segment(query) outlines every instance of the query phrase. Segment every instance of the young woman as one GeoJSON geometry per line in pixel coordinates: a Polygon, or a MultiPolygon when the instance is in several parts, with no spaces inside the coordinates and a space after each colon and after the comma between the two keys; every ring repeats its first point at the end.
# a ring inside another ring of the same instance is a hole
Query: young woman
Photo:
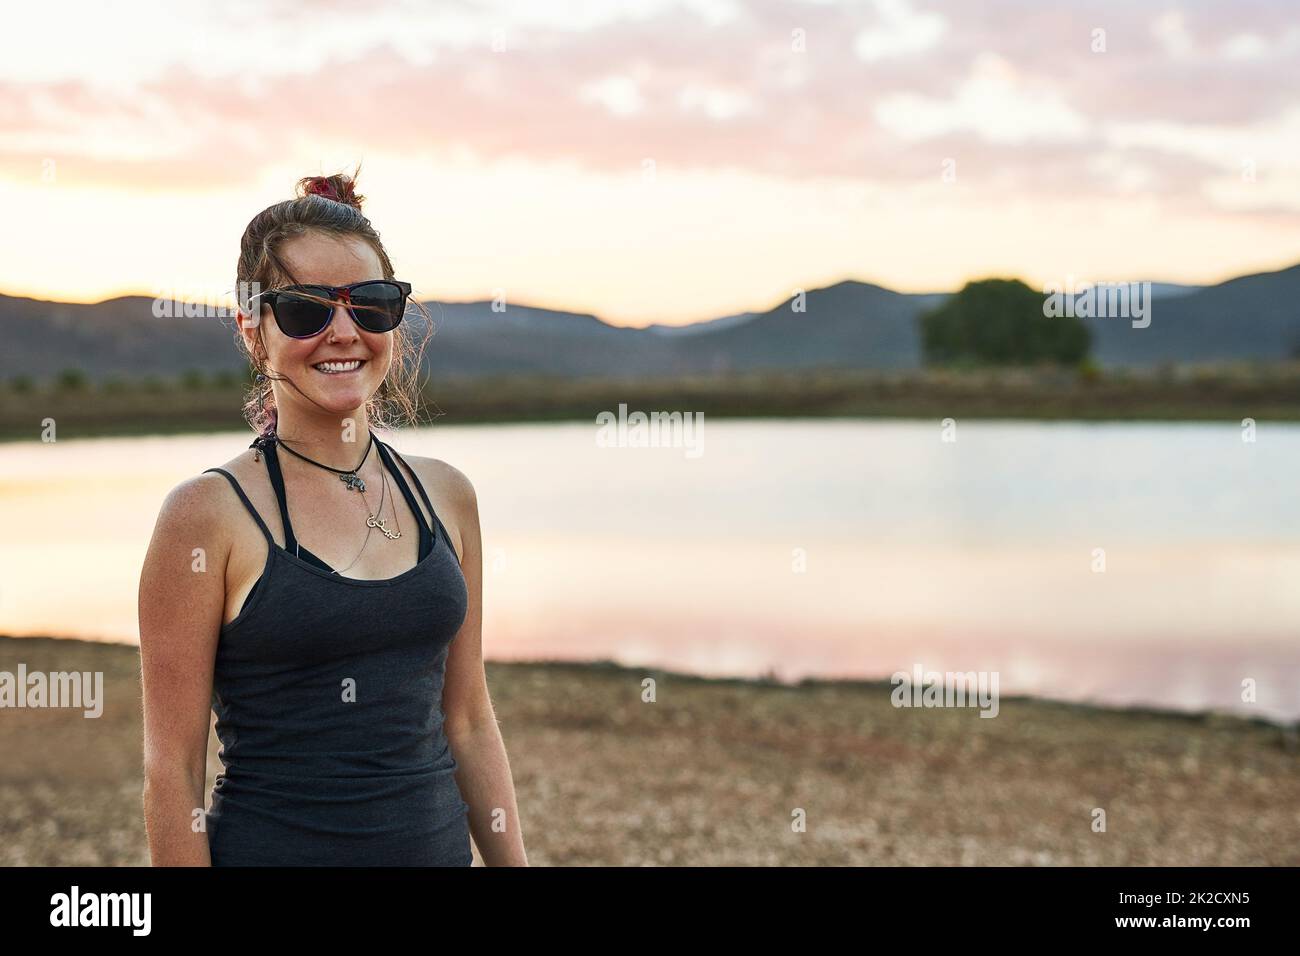
{"type": "Polygon", "coordinates": [[[142,572],[139,600],[144,701],[145,821],[154,865],[471,865],[471,833],[486,865],[527,865],[508,762],[487,690],[481,651],[481,543],[475,490],[461,471],[436,459],[403,456],[373,433],[396,408],[400,422],[414,420],[411,390],[419,370],[404,321],[411,286],[399,280],[346,175],[300,180],[297,198],[272,205],[252,219],[241,241],[239,341],[259,375],[245,414],[258,435],[247,451],[176,486],[164,501],[142,572]],[[215,712],[223,769],[204,808],[209,708],[215,712]]]}

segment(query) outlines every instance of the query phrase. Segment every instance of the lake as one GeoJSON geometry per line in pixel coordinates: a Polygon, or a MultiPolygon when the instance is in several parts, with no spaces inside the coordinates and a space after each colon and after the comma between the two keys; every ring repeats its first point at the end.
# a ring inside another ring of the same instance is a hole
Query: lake
{"type": "MultiPolygon", "coordinates": [[[[381,434],[403,453],[441,458],[466,472],[477,488],[484,539],[484,648],[495,659],[601,659],[709,674],[888,678],[895,671],[997,671],[1002,694],[1024,693],[1106,704],[1225,710],[1276,719],[1300,719],[1300,503],[1293,488],[1300,469],[1300,426],[1261,424],[1252,443],[1235,424],[959,422],[955,441],[944,441],[940,422],[840,420],[709,420],[696,436],[701,454],[682,447],[600,447],[596,423],[437,427],[381,434]],[[1242,702],[1242,681],[1254,680],[1256,702],[1242,702]]],[[[169,488],[247,447],[251,434],[235,433],[0,444],[0,632],[135,642],[140,566],[160,505],[169,488]]]]}

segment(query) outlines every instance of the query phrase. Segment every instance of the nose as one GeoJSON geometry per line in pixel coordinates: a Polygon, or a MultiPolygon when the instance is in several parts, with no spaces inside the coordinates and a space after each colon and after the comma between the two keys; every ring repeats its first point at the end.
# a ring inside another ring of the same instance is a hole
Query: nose
{"type": "Polygon", "coordinates": [[[360,338],[357,325],[351,315],[346,301],[339,301],[335,300],[329,331],[330,336],[339,341],[354,341],[360,338]]]}

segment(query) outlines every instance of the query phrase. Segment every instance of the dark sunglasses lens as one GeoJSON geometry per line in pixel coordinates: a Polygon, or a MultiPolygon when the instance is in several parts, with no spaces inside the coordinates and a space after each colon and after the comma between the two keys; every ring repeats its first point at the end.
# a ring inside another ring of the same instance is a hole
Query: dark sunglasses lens
{"type": "MultiPolygon", "coordinates": [[[[278,296],[275,308],[275,316],[283,332],[292,337],[308,337],[322,331],[328,323],[333,313],[333,305],[298,297],[290,293],[284,293],[278,296]]],[[[329,289],[310,289],[305,291],[323,298],[329,298],[329,289]]]]}
{"type": "Polygon", "coordinates": [[[400,286],[387,282],[372,282],[355,287],[350,296],[357,322],[369,331],[380,332],[391,331],[399,325],[404,315],[407,296],[400,286]]]}

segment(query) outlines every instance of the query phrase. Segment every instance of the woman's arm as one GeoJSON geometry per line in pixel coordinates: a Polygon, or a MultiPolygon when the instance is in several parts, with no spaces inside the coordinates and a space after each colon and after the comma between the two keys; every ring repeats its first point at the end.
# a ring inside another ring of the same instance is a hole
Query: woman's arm
{"type": "Polygon", "coordinates": [[[467,616],[451,645],[448,658],[443,697],[445,728],[458,768],[456,780],[469,809],[469,821],[474,841],[486,866],[528,866],[508,759],[488,692],[482,653],[482,546],[476,493],[470,481],[459,471],[448,466],[450,491],[461,541],[461,565],[470,598],[467,616]]]}
{"type": "Polygon", "coordinates": [[[144,815],[152,863],[156,866],[209,866],[211,862],[205,827],[205,786],[214,659],[225,602],[225,571],[229,550],[215,488],[222,476],[207,474],[185,481],[171,491],[162,506],[142,569],[139,594],[140,649],[142,668],[144,738],[144,815]]]}

